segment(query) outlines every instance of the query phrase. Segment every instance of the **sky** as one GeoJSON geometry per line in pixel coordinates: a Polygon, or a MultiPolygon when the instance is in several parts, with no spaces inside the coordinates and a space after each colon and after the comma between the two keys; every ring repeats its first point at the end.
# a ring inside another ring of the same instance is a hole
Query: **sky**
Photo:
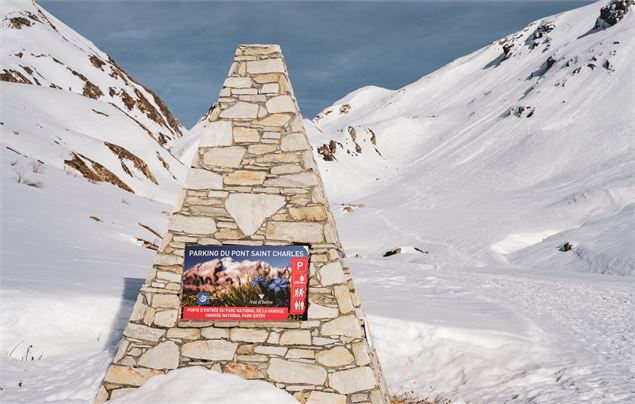
{"type": "Polygon", "coordinates": [[[539,1],[509,0],[487,1],[356,1],[322,2],[302,1],[290,2],[249,1],[233,2],[201,1],[41,1],[43,7],[105,51],[137,80],[160,95],[174,114],[188,128],[194,125],[216,100],[238,43],[276,43],[282,46],[292,84],[303,115],[309,119],[353,90],[369,85],[396,89],[413,82],[457,58],[483,47],[504,36],[522,29],[531,21],[587,4],[583,1],[539,1]]]}

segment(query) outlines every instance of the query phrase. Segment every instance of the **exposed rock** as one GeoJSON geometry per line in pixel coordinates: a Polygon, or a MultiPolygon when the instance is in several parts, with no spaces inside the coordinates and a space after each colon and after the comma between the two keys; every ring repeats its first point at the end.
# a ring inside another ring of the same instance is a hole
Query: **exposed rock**
{"type": "Polygon", "coordinates": [[[345,394],[349,394],[361,391],[369,390],[375,387],[377,385],[372,369],[368,367],[361,367],[352,369],[336,372],[329,375],[329,386],[333,388],[340,393],[345,394]]]}
{"type": "Polygon", "coordinates": [[[289,212],[290,216],[295,220],[306,221],[321,221],[326,220],[327,216],[325,207],[321,205],[315,205],[317,206],[301,207],[290,207],[289,212]]]}
{"type": "Polygon", "coordinates": [[[146,341],[157,342],[165,335],[166,331],[161,329],[153,328],[147,326],[136,324],[129,323],[124,331],[124,335],[130,338],[132,338],[146,341]]]}
{"type": "Polygon", "coordinates": [[[247,364],[235,362],[231,362],[224,365],[223,370],[224,373],[233,374],[239,376],[244,379],[260,379],[264,378],[264,373],[259,370],[253,366],[247,364]]]}
{"type": "Polygon", "coordinates": [[[196,341],[187,343],[182,346],[181,352],[183,356],[196,359],[213,360],[217,361],[222,360],[233,360],[238,346],[238,344],[222,340],[208,340],[204,341],[196,341]]]}
{"type": "Polygon", "coordinates": [[[322,225],[318,223],[304,222],[285,222],[271,221],[267,224],[266,231],[266,235],[267,239],[284,241],[316,243],[323,241],[323,234],[322,225]]]}
{"type": "Polygon", "coordinates": [[[235,328],[230,331],[230,338],[232,341],[247,342],[257,343],[261,343],[266,341],[268,336],[268,331],[261,329],[247,329],[235,328]]]}
{"type": "Polygon", "coordinates": [[[211,189],[223,189],[223,177],[220,175],[208,170],[195,168],[191,168],[188,172],[187,177],[185,183],[185,188],[190,189],[196,190],[211,189]]]}
{"type": "Polygon", "coordinates": [[[273,73],[284,73],[285,69],[282,59],[278,58],[272,58],[274,59],[269,59],[254,61],[248,61],[246,69],[248,73],[252,74],[273,73]]]}
{"type": "Polygon", "coordinates": [[[284,197],[277,195],[240,193],[230,194],[225,203],[225,207],[243,233],[247,236],[249,236],[256,232],[266,218],[272,215],[285,205],[285,201],[284,197]]]}
{"type": "Polygon", "coordinates": [[[224,177],[224,183],[227,185],[258,185],[262,184],[265,178],[266,173],[264,171],[244,170],[237,170],[229,174],[224,177]]]}
{"type": "Polygon", "coordinates": [[[630,7],[634,4],[634,0],[611,0],[609,4],[601,8],[600,15],[597,19],[595,24],[594,29],[605,29],[614,25],[623,19],[625,14],[629,11],[630,7]]]}
{"type": "Polygon", "coordinates": [[[294,113],[297,109],[291,97],[286,95],[281,96],[273,97],[266,102],[266,108],[269,113],[280,113],[287,112],[294,113]]]}
{"type": "Polygon", "coordinates": [[[205,147],[228,146],[232,145],[232,124],[228,121],[218,121],[214,122],[210,122],[205,124],[200,136],[199,147],[205,147]]]}
{"type": "Polygon", "coordinates": [[[268,377],[277,382],[288,383],[302,384],[319,385],[323,385],[326,380],[327,374],[326,370],[319,366],[304,363],[285,360],[276,358],[272,358],[267,373],[268,377]]]}
{"type": "Polygon", "coordinates": [[[347,404],[346,396],[332,393],[328,393],[319,391],[312,391],[309,396],[305,404],[347,404]]]}
{"type": "Polygon", "coordinates": [[[244,147],[232,146],[233,147],[213,148],[206,152],[203,157],[203,163],[208,166],[234,168],[239,168],[246,150],[244,147]]]}
{"type": "Polygon", "coordinates": [[[311,336],[310,331],[306,330],[288,330],[283,332],[280,338],[279,345],[311,345],[311,336]]]}
{"type": "Polygon", "coordinates": [[[253,119],[258,117],[258,105],[256,104],[244,102],[238,102],[231,107],[227,109],[222,111],[220,115],[221,118],[244,119],[253,119]]]}
{"type": "Polygon", "coordinates": [[[363,335],[362,329],[359,321],[352,313],[351,315],[343,316],[322,324],[321,331],[321,335],[338,335],[356,338],[362,337],[363,335]]]}
{"type": "Polygon", "coordinates": [[[178,232],[206,235],[214,233],[217,229],[214,219],[206,217],[200,217],[188,216],[177,214],[173,214],[169,223],[169,229],[178,232]]]}
{"type": "Polygon", "coordinates": [[[300,151],[309,149],[309,145],[305,135],[302,133],[292,133],[285,136],[281,139],[281,151],[300,151]]]}
{"type": "Polygon", "coordinates": [[[140,171],[145,177],[155,184],[158,184],[157,180],[150,170],[146,162],[141,159],[123,147],[109,142],[103,142],[120,160],[122,169],[126,172],[129,176],[134,177],[129,167],[126,165],[125,161],[130,161],[136,169],[140,171]]]}
{"type": "Polygon", "coordinates": [[[318,276],[323,287],[324,286],[328,286],[345,282],[344,274],[342,266],[339,262],[334,262],[323,266],[318,271],[318,276]]]}
{"type": "Polygon", "coordinates": [[[126,385],[139,386],[153,376],[163,374],[163,371],[141,368],[135,368],[124,366],[112,365],[109,369],[105,377],[104,382],[126,385]]]}
{"type": "Polygon", "coordinates": [[[354,358],[352,354],[344,347],[340,346],[328,350],[324,350],[317,353],[316,358],[317,362],[323,365],[330,367],[337,367],[347,365],[353,362],[354,358]]]}
{"type": "Polygon", "coordinates": [[[141,366],[153,369],[177,369],[179,362],[179,350],[177,345],[172,341],[166,341],[159,344],[145,352],[140,358],[138,363],[141,366]]]}

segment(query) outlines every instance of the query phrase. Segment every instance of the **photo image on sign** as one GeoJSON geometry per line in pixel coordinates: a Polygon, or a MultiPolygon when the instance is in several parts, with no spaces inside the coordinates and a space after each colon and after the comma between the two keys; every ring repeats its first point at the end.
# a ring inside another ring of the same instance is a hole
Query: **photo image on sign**
{"type": "Polygon", "coordinates": [[[182,318],[197,320],[301,320],[306,318],[306,301],[308,282],[308,248],[304,246],[248,246],[225,245],[221,246],[186,246],[182,279],[182,318]]]}

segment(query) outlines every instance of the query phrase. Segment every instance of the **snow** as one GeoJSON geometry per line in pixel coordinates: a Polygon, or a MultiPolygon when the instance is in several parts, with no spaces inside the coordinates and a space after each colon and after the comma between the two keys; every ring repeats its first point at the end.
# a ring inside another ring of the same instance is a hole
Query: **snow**
{"type": "Polygon", "coordinates": [[[605,31],[590,32],[603,3],[596,3],[534,23],[522,32],[510,36],[514,43],[510,58],[501,62],[502,47],[496,43],[468,55],[408,86],[393,92],[366,90],[366,96],[348,95],[306,124],[315,147],[332,139],[342,144],[336,150],[334,162],[316,156],[351,264],[381,360],[393,392],[457,403],[506,402],[633,402],[633,293],[634,241],[633,128],[635,124],[632,80],[633,16],[630,12],[621,23],[605,31]],[[535,49],[530,49],[531,35],[545,20],[556,24],[535,49]],[[382,258],[385,252],[401,246],[417,247],[428,254],[400,254],[382,258]],[[506,114],[518,105],[535,108],[533,116],[506,114]],[[553,55],[558,61],[539,77],[547,57],[553,55]],[[354,127],[361,152],[356,151],[349,132],[354,127]],[[350,204],[362,206],[349,212],[341,208],[350,204]],[[376,145],[371,144],[368,129],[376,134],[376,145]],[[566,242],[572,245],[571,251],[560,251],[566,242]],[[609,59],[614,70],[601,67],[609,59]],[[345,103],[351,106],[343,114],[340,109],[345,103]]]}
{"type": "MultiPolygon", "coordinates": [[[[392,392],[456,403],[594,403],[635,401],[633,327],[634,208],[633,165],[633,16],[630,12],[617,26],[591,33],[602,2],[543,19],[556,25],[533,50],[531,35],[541,22],[532,23],[525,31],[509,36],[514,43],[509,59],[501,61],[502,47],[496,43],[470,54],[404,88],[393,91],[368,86],[345,97],[313,121],[305,121],[314,149],[332,139],[340,143],[333,162],[316,156],[379,356],[392,392]],[[506,114],[519,105],[535,108],[533,116],[506,114]],[[548,56],[555,56],[556,64],[538,76],[548,56]],[[399,247],[405,253],[382,257],[385,252],[399,247]],[[571,251],[560,251],[565,243],[573,245],[571,251]],[[355,128],[356,140],[351,137],[348,127],[355,128]],[[613,70],[602,67],[609,58],[613,70]]],[[[137,239],[160,242],[142,223],[162,235],[184,168],[174,163],[175,181],[150,156],[166,151],[108,103],[42,87],[0,83],[0,95],[17,99],[9,114],[3,104],[2,142],[23,155],[4,148],[0,153],[2,168],[2,228],[0,244],[0,373],[1,401],[12,402],[91,403],[107,369],[141,283],[150,268],[154,251],[142,247],[137,239]],[[90,153],[134,186],[136,195],[106,183],[92,183],[64,168],[62,158],[72,149],[90,153]],[[160,185],[125,174],[101,144],[116,139],[149,164],[160,185]],[[83,112],[74,119],[66,114],[70,106],[83,112]],[[33,169],[37,158],[44,162],[45,171],[33,169]],[[67,145],[52,142],[61,132],[67,145]],[[93,108],[110,116],[94,114],[93,108]]],[[[197,369],[183,369],[152,380],[121,402],[175,402],[173,392],[215,400],[236,398],[237,402],[294,402],[272,386],[197,369]]],[[[189,166],[203,121],[189,135],[170,144],[172,153],[189,166]]]]}
{"type": "Polygon", "coordinates": [[[226,374],[220,374],[201,367],[192,367],[175,370],[166,375],[159,376],[152,379],[139,389],[111,402],[115,404],[132,404],[146,402],[150,402],[158,404],[170,404],[187,398],[187,402],[193,404],[215,402],[233,404],[251,403],[256,402],[266,404],[295,404],[299,403],[292,396],[281,390],[274,388],[270,384],[263,381],[247,381],[237,376],[226,374]]]}

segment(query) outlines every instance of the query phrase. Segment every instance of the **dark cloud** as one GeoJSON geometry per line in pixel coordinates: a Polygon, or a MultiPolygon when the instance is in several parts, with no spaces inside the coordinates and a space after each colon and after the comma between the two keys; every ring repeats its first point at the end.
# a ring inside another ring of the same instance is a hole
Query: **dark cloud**
{"type": "Polygon", "coordinates": [[[304,115],[310,117],[354,89],[367,85],[376,85],[394,89],[413,82],[456,58],[478,49],[507,34],[521,29],[533,20],[586,4],[578,1],[441,1],[413,2],[403,1],[377,2],[216,2],[172,1],[149,2],[89,1],[74,2],[41,1],[45,8],[108,53],[137,79],[157,92],[186,126],[191,127],[216,99],[237,43],[280,43],[286,58],[293,85],[304,115]]]}

